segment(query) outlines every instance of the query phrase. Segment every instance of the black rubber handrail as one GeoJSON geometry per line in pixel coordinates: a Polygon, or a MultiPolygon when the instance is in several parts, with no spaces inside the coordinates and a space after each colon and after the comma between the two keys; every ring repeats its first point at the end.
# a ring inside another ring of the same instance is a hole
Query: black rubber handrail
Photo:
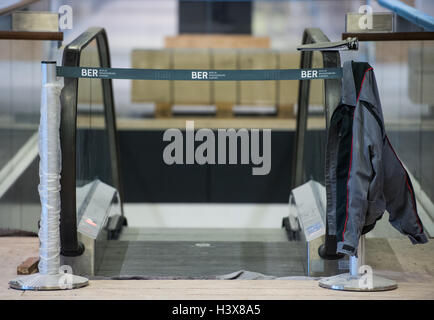
{"type": "MultiPolygon", "coordinates": [[[[61,95],[61,103],[62,107],[61,116],[61,124],[60,133],[62,156],[61,191],[61,209],[60,228],[61,250],[62,255],[67,256],[77,256],[83,253],[84,249],[83,245],[78,242],[77,227],[76,202],[76,142],[77,122],[78,78],[64,78],[64,85],[61,95]]],[[[121,212],[123,217],[123,208],[122,204],[123,196],[123,190],[120,169],[119,145],[117,133],[115,111],[112,88],[112,83],[111,79],[102,79],[103,101],[106,128],[108,133],[112,176],[115,186],[113,186],[119,191],[121,212]]],[[[94,40],[96,40],[100,63],[100,67],[111,68],[109,47],[106,33],[103,28],[92,27],[87,30],[65,47],[63,54],[62,66],[80,67],[80,59],[82,51],[94,40]]]]}
{"type": "MultiPolygon", "coordinates": [[[[304,144],[307,127],[310,87],[310,80],[299,80],[299,86],[298,103],[297,122],[295,136],[295,152],[293,153],[291,190],[304,183],[303,177],[304,151],[304,144]]],[[[331,114],[338,104],[341,96],[341,79],[328,79],[324,81],[324,105],[325,111],[326,131],[328,131],[331,114]]],[[[326,220],[326,231],[325,242],[320,249],[320,256],[325,259],[336,259],[342,257],[336,254],[336,236],[328,235],[328,224],[326,220]]],[[[304,31],[302,42],[303,44],[331,42],[327,37],[319,28],[309,28],[304,31]]],[[[323,68],[336,68],[341,67],[340,53],[337,51],[318,51],[322,54],[323,68]]],[[[312,67],[313,51],[302,51],[301,55],[300,66],[301,69],[312,67]]]]}

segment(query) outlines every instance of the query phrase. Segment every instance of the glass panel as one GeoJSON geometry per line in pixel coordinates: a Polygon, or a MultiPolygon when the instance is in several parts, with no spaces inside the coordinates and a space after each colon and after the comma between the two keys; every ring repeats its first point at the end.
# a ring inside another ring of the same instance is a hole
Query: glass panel
{"type": "Polygon", "coordinates": [[[39,182],[38,167],[38,137],[37,133],[39,122],[40,99],[41,87],[40,62],[47,53],[48,46],[42,41],[0,40],[0,68],[1,72],[0,83],[0,229],[15,229],[35,232],[39,229],[37,224],[40,214],[39,196],[37,186],[39,182]]]}
{"type": "MultiPolygon", "coordinates": [[[[79,79],[78,86],[77,124],[76,143],[76,176],[77,196],[77,210],[79,210],[82,199],[80,195],[80,190],[89,190],[87,189],[80,189],[86,186],[90,187],[90,184],[96,180],[103,182],[111,186],[115,185],[112,179],[112,170],[108,134],[105,121],[103,104],[102,79],[79,79]]],[[[80,61],[80,66],[85,67],[100,67],[100,62],[95,39],[82,51],[80,61]]]]}
{"type": "MultiPolygon", "coordinates": [[[[311,80],[310,85],[309,102],[306,137],[304,143],[304,171],[304,181],[315,180],[325,186],[325,174],[324,170],[325,160],[326,134],[326,123],[324,105],[324,80],[311,80]]],[[[323,68],[323,60],[321,52],[314,52],[312,60],[312,68],[323,68]]]]}
{"type": "MultiPolygon", "coordinates": [[[[420,134],[421,143],[419,151],[419,181],[421,189],[419,193],[420,200],[426,211],[430,216],[431,219],[434,223],[434,206],[431,205],[434,200],[434,150],[433,146],[434,132],[434,93],[433,89],[434,79],[434,40],[420,43],[419,50],[413,48],[409,57],[409,75],[410,73],[409,82],[410,87],[409,92],[412,97],[411,101],[421,104],[421,119],[420,134]],[[426,194],[430,201],[425,198],[422,192],[426,194]],[[416,86],[411,80],[415,78],[416,86]],[[419,64],[417,64],[417,56],[419,56],[419,64]]],[[[430,235],[434,236],[431,230],[430,235]]]]}
{"type": "MultiPolygon", "coordinates": [[[[325,200],[325,172],[324,168],[325,164],[326,140],[327,135],[326,128],[325,98],[324,85],[324,80],[310,80],[309,100],[307,122],[307,126],[304,143],[303,166],[303,183],[312,180],[317,182],[322,186],[314,185],[317,197],[321,197],[315,201],[325,200]]],[[[311,241],[305,243],[307,252],[306,261],[308,265],[308,276],[326,276],[347,270],[338,270],[338,264],[325,261],[318,256],[318,247],[323,244],[326,237],[322,236],[311,241]]],[[[323,57],[321,52],[313,52],[312,59],[312,68],[323,68],[323,57]]],[[[322,216],[324,223],[327,217],[322,216]]]]}
{"type": "Polygon", "coordinates": [[[432,203],[434,199],[434,169],[432,141],[434,134],[434,98],[432,89],[434,64],[434,41],[408,41],[404,42],[375,43],[376,56],[374,68],[376,72],[388,136],[398,155],[411,174],[419,207],[419,211],[424,210],[431,218],[431,225],[434,220],[434,213],[432,203]]]}

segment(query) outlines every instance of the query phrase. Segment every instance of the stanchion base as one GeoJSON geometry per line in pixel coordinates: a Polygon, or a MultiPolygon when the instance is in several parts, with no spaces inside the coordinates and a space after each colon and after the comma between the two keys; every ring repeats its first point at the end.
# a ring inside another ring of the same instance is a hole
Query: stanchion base
{"type": "Polygon", "coordinates": [[[319,286],[323,288],[345,291],[361,291],[368,292],[381,291],[385,291],[392,290],[397,288],[397,284],[395,281],[384,278],[376,275],[372,275],[372,283],[363,281],[362,276],[356,277],[350,275],[349,273],[342,274],[325,278],[319,281],[319,286]]]}
{"type": "Polygon", "coordinates": [[[32,290],[39,291],[58,290],[73,289],[83,287],[88,285],[88,279],[80,276],[70,274],[60,273],[56,275],[45,275],[38,273],[33,274],[21,276],[14,279],[9,282],[9,286],[14,289],[21,290],[32,290]]]}

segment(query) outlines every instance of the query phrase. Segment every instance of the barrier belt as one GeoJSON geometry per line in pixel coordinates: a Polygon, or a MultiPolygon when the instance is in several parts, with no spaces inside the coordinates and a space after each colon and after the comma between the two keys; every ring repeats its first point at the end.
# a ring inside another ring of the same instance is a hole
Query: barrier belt
{"type": "Polygon", "coordinates": [[[145,69],[121,68],[102,68],[80,67],[61,67],[57,66],[57,76],[68,78],[88,78],[111,79],[157,80],[173,80],[206,81],[256,81],[279,80],[302,80],[325,79],[337,79],[342,78],[342,68],[295,69],[282,69],[252,70],[203,70],[145,69]]]}

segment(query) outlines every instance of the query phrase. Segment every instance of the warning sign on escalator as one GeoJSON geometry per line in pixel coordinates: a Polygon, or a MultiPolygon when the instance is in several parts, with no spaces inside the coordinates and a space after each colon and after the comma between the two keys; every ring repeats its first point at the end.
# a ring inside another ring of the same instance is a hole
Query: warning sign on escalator
{"type": "Polygon", "coordinates": [[[325,234],[325,222],[326,194],[325,187],[316,181],[310,180],[310,181],[292,190],[291,194],[294,200],[297,211],[298,218],[305,235],[306,241],[311,241],[325,234]]]}

